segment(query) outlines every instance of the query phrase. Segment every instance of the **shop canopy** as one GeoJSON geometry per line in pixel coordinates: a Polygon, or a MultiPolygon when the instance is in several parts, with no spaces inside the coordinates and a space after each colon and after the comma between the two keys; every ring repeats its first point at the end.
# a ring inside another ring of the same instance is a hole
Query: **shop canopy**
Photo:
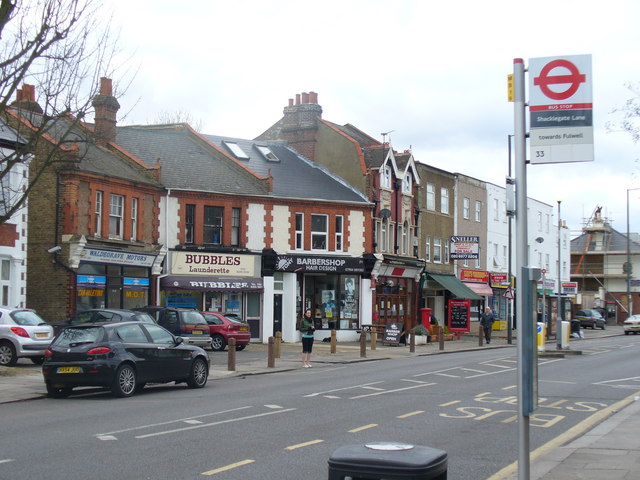
{"type": "Polygon", "coordinates": [[[463,282],[468,288],[472,290],[479,295],[484,296],[493,296],[493,290],[489,285],[485,283],[463,282]]]}
{"type": "Polygon", "coordinates": [[[438,283],[457,297],[459,298],[473,300],[483,300],[483,297],[478,295],[453,275],[437,274],[428,273],[429,277],[438,283]]]}
{"type": "Polygon", "coordinates": [[[256,277],[214,277],[190,275],[169,275],[161,278],[160,283],[161,288],[171,290],[169,289],[191,290],[241,292],[263,292],[263,286],[262,278],[256,277]]]}

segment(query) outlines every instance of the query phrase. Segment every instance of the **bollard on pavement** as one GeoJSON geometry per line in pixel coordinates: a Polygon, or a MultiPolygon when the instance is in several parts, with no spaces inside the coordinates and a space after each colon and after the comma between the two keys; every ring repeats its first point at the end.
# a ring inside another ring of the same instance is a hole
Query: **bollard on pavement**
{"type": "Polygon", "coordinates": [[[280,358],[281,356],[281,342],[282,332],[279,331],[275,333],[275,358],[280,358]]]}
{"type": "Polygon", "coordinates": [[[270,368],[274,368],[275,366],[275,340],[273,336],[272,336],[268,338],[268,352],[267,367],[270,368]]]}
{"type": "Polygon", "coordinates": [[[478,346],[482,347],[483,345],[483,328],[481,324],[479,326],[479,335],[478,346]]]}
{"type": "Polygon", "coordinates": [[[331,331],[331,342],[330,340],[331,352],[333,354],[335,354],[337,350],[337,342],[336,331],[337,330],[333,329],[331,331]]]}
{"type": "Polygon", "coordinates": [[[439,326],[438,329],[439,349],[440,351],[444,350],[444,330],[442,326],[439,326]]]}
{"type": "Polygon", "coordinates": [[[360,336],[360,357],[362,358],[366,358],[366,332],[362,329],[360,336]]]}
{"type": "Polygon", "coordinates": [[[236,338],[230,338],[228,342],[228,371],[236,371],[236,338]]]}
{"type": "Polygon", "coordinates": [[[376,327],[372,327],[371,330],[371,350],[376,350],[377,342],[377,329],[376,327]]]}
{"type": "Polygon", "coordinates": [[[415,332],[413,327],[410,331],[410,344],[409,342],[410,349],[410,353],[414,353],[415,351],[415,332]]]}

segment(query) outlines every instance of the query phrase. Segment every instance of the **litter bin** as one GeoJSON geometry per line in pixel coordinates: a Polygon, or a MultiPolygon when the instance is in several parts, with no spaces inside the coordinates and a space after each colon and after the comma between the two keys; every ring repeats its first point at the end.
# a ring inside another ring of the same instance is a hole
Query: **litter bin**
{"type": "Polygon", "coordinates": [[[546,327],[545,323],[537,322],[537,352],[545,352],[546,348],[546,327]]]}
{"type": "Polygon", "coordinates": [[[570,331],[571,327],[570,322],[566,321],[561,321],[561,327],[562,333],[561,340],[560,344],[562,349],[569,349],[570,331]]]}
{"type": "Polygon", "coordinates": [[[329,473],[328,480],[343,480],[347,477],[354,479],[381,480],[446,480],[448,456],[445,451],[428,447],[395,442],[377,442],[361,445],[351,445],[343,446],[334,451],[329,459],[329,473]]]}

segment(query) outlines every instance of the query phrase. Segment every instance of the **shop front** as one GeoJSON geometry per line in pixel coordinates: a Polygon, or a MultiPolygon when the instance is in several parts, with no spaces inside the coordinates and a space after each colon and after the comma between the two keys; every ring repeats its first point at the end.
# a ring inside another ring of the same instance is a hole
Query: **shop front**
{"type": "Polygon", "coordinates": [[[106,308],[129,309],[148,305],[151,300],[151,277],[158,267],[164,255],[156,253],[143,253],[135,251],[99,248],[84,245],[79,248],[75,259],[77,266],[75,270],[76,292],[75,308],[76,312],[94,308],[106,308]]]}
{"type": "Polygon", "coordinates": [[[399,256],[383,255],[381,260],[375,265],[372,275],[375,279],[375,287],[374,304],[372,324],[383,328],[390,323],[400,323],[406,331],[419,323],[418,307],[420,280],[425,264],[424,260],[399,256]]]}
{"type": "MultiPolygon", "coordinates": [[[[484,298],[478,295],[459,280],[455,275],[440,273],[432,273],[427,271],[423,276],[423,287],[424,305],[431,310],[431,314],[441,326],[445,326],[445,320],[451,317],[451,313],[449,309],[450,302],[454,300],[466,300],[475,302],[482,301],[484,298]]],[[[474,309],[470,309],[469,315],[469,319],[477,320],[477,305],[474,309]]]]}
{"type": "Polygon", "coordinates": [[[495,305],[494,298],[494,294],[493,290],[489,284],[490,278],[488,271],[467,269],[461,269],[459,273],[460,279],[462,283],[483,299],[475,302],[475,305],[476,317],[475,319],[479,319],[479,315],[483,310],[484,306],[490,306],[496,315],[497,319],[502,320],[506,319],[506,311],[502,313],[499,309],[499,305],[495,305]]]}
{"type": "MultiPolygon", "coordinates": [[[[371,263],[360,257],[304,255],[287,254],[279,255],[274,252],[265,254],[263,274],[267,276],[273,275],[273,292],[272,331],[281,330],[284,341],[297,341],[298,333],[295,329],[295,320],[303,315],[304,311],[310,309],[315,320],[316,338],[321,339],[330,337],[331,331],[335,330],[339,341],[355,341],[362,324],[371,323],[371,284],[369,276],[372,267],[366,268],[371,263]]],[[[265,297],[269,296],[265,290],[265,297]]]]}
{"type": "Polygon", "coordinates": [[[169,273],[160,277],[159,305],[193,308],[203,311],[213,311],[233,315],[249,323],[252,338],[259,338],[261,329],[262,293],[264,289],[263,282],[260,276],[260,256],[247,254],[198,252],[184,251],[170,251],[169,273]]]}
{"type": "Polygon", "coordinates": [[[494,323],[493,330],[506,330],[508,327],[508,322],[510,318],[514,318],[512,314],[513,310],[512,300],[514,296],[512,287],[516,284],[513,278],[511,283],[507,273],[501,272],[490,272],[489,276],[490,280],[490,285],[493,292],[492,303],[491,308],[498,314],[499,320],[494,323]]]}

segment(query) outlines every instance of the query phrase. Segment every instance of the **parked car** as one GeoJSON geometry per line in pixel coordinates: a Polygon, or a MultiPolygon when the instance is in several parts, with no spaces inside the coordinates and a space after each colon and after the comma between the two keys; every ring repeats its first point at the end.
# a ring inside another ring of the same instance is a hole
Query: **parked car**
{"type": "Polygon", "coordinates": [[[580,321],[581,327],[586,328],[590,328],[594,329],[596,328],[606,329],[606,321],[598,311],[594,309],[579,310],[576,315],[576,319],[580,321]]]}
{"type": "Polygon", "coordinates": [[[196,345],[204,348],[210,346],[211,342],[211,338],[209,332],[209,326],[202,314],[198,311],[193,309],[175,307],[147,306],[133,309],[136,311],[142,311],[147,313],[153,317],[158,324],[165,328],[174,335],[182,337],[185,343],[196,345]]]}
{"type": "Polygon", "coordinates": [[[200,347],[185,344],[181,337],[177,337],[158,325],[141,322],[118,322],[114,323],[88,324],[67,327],[59,332],[46,352],[42,371],[49,397],[67,397],[74,388],[81,386],[97,386],[110,388],[114,395],[121,397],[129,397],[148,383],[185,382],[191,388],[203,388],[207,382],[210,365],[206,352],[200,347]]]}
{"type": "Polygon", "coordinates": [[[236,342],[236,350],[241,351],[249,344],[251,336],[249,330],[249,325],[237,319],[228,317],[218,312],[203,311],[202,313],[209,326],[209,330],[211,337],[211,348],[215,351],[223,351],[228,344],[230,338],[235,338],[236,342]]]}
{"type": "Polygon", "coordinates": [[[57,323],[52,325],[55,333],[67,326],[89,323],[110,322],[139,321],[149,323],[156,323],[153,317],[146,312],[123,309],[90,309],[78,313],[66,321],[57,323]]]}
{"type": "Polygon", "coordinates": [[[14,309],[7,307],[0,307],[0,366],[14,366],[20,357],[29,358],[34,364],[42,364],[44,353],[54,337],[53,328],[48,324],[32,309],[14,309]]]}
{"type": "Polygon", "coordinates": [[[632,315],[623,322],[623,326],[625,335],[629,335],[631,333],[635,334],[640,333],[640,315],[632,315]]]}

